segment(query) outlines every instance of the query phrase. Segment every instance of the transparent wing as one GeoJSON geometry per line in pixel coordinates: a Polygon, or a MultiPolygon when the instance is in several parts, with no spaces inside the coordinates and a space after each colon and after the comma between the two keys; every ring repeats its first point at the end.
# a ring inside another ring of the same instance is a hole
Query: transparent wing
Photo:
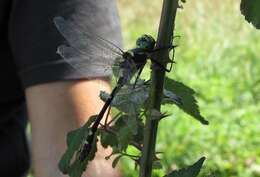
{"type": "Polygon", "coordinates": [[[98,60],[92,60],[94,59],[90,57],[92,56],[84,55],[86,54],[80,52],[76,49],[70,46],[62,45],[58,47],[57,52],[71,67],[81,74],[87,76],[90,74],[95,77],[95,76],[99,76],[100,74],[105,75],[111,75],[113,72],[115,76],[116,74],[117,76],[120,71],[120,66],[118,62],[122,60],[124,59],[120,56],[115,59],[115,61],[119,61],[114,63],[114,60],[109,60],[108,62],[104,63],[104,61],[98,60]]]}
{"type": "Polygon", "coordinates": [[[61,33],[71,46],[79,50],[83,53],[87,55],[94,55],[94,56],[102,54],[105,58],[107,56],[110,57],[116,55],[122,55],[123,51],[117,46],[111,42],[90,31],[84,30],[78,25],[68,20],[66,21],[64,18],[60,17],[54,17],[54,22],[56,26],[60,33],[61,33]]]}
{"type": "Polygon", "coordinates": [[[63,45],[59,46],[57,52],[59,54],[63,57],[65,61],[69,64],[75,69],[82,73],[86,73],[85,69],[90,69],[94,72],[110,72],[113,65],[116,59],[122,59],[123,51],[113,43],[95,34],[93,34],[87,31],[86,32],[76,24],[71,21],[67,21],[60,17],[55,17],[54,22],[57,28],[67,41],[70,46],[63,45]]]}

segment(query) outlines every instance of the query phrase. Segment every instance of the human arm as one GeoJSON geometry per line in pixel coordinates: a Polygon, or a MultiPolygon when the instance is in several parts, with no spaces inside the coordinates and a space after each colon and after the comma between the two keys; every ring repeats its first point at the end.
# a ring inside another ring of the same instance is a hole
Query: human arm
{"type": "MultiPolygon", "coordinates": [[[[66,135],[69,131],[79,127],[92,115],[98,113],[103,105],[103,103],[99,98],[99,94],[100,90],[110,91],[110,87],[106,81],[99,79],[94,80],[80,80],[55,82],[33,86],[26,89],[26,96],[29,118],[31,122],[32,130],[32,154],[34,167],[33,168],[35,177],[60,177],[64,176],[58,171],[58,162],[61,156],[65,152],[66,146],[66,135]]],[[[99,149],[96,158],[89,165],[86,172],[83,176],[86,177],[99,177],[103,176],[112,177],[118,177],[120,174],[118,169],[113,169],[111,165],[111,161],[107,161],[103,158],[110,153],[110,149],[102,149],[99,145],[99,149]]]]}

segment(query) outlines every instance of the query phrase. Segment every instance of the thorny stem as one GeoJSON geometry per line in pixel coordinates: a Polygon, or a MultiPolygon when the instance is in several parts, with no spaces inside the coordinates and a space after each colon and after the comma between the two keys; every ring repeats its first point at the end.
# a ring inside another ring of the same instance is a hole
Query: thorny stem
{"type": "MultiPolygon", "coordinates": [[[[152,172],[153,160],[155,156],[155,150],[156,138],[159,120],[152,120],[151,110],[155,109],[160,111],[160,109],[164,84],[165,74],[165,70],[161,70],[160,68],[153,66],[151,74],[151,86],[149,99],[150,102],[148,112],[146,118],[144,134],[144,143],[141,160],[139,177],[152,177],[152,172]]],[[[159,29],[156,48],[160,48],[166,46],[172,45],[172,39],[174,27],[174,23],[177,10],[178,6],[178,0],[164,0],[163,5],[160,24],[159,29]]],[[[155,57],[158,62],[160,58],[160,63],[163,63],[163,66],[166,66],[168,57],[169,51],[163,50],[159,52],[156,52],[155,57]]]]}

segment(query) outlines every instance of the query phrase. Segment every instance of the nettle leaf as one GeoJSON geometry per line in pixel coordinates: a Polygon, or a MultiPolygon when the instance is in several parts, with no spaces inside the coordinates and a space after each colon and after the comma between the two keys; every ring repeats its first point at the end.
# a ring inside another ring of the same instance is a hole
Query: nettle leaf
{"type": "Polygon", "coordinates": [[[122,156],[123,158],[123,155],[119,155],[113,160],[112,165],[112,167],[115,168],[119,161],[122,156]]]}
{"type": "Polygon", "coordinates": [[[137,131],[135,135],[134,133],[133,140],[139,144],[143,144],[143,138],[144,128],[144,124],[141,119],[137,119],[137,131]]]}
{"type": "Polygon", "coordinates": [[[89,161],[93,160],[95,156],[95,154],[97,151],[97,138],[95,135],[92,145],[91,150],[88,156],[84,161],[80,161],[77,157],[70,167],[68,171],[69,176],[72,177],[81,177],[83,173],[86,169],[86,167],[89,161]]]}
{"type": "Polygon", "coordinates": [[[128,115],[126,119],[124,119],[126,124],[131,131],[132,133],[132,135],[136,135],[138,131],[138,125],[137,121],[138,117],[137,119],[136,115],[128,115]]]}
{"type": "Polygon", "coordinates": [[[116,147],[118,146],[118,142],[116,136],[114,134],[106,132],[105,130],[100,130],[100,137],[101,145],[105,148],[109,147],[108,146],[112,147],[116,147]]]}
{"type": "Polygon", "coordinates": [[[125,151],[129,144],[133,141],[139,144],[143,141],[143,131],[144,125],[141,119],[138,118],[133,116],[126,115],[122,115],[122,116],[118,118],[113,126],[109,127],[114,133],[107,131],[104,129],[99,129],[100,135],[101,145],[105,148],[109,147],[108,146],[112,147],[113,151],[112,154],[108,156],[109,159],[111,155],[117,154],[122,151],[125,151]]]}
{"type": "Polygon", "coordinates": [[[135,117],[131,117],[127,115],[122,115],[115,123],[111,128],[116,132],[117,141],[118,143],[117,148],[122,151],[125,151],[128,146],[129,145],[131,140],[134,140],[135,135],[139,134],[138,133],[138,125],[136,121],[131,120],[131,119],[135,119],[135,117]]]}
{"type": "Polygon", "coordinates": [[[206,158],[205,157],[201,157],[203,158],[200,158],[197,162],[190,166],[186,168],[178,170],[175,170],[168,174],[163,177],[197,177],[202,167],[203,163],[204,162],[206,158]]]}
{"type": "MultiPolygon", "coordinates": [[[[133,90],[132,86],[122,88],[119,92],[120,93],[117,93],[112,102],[111,105],[112,106],[116,108],[120,111],[130,114],[136,114],[137,110],[141,108],[146,100],[147,100],[149,94],[148,91],[148,87],[145,85],[137,85],[133,90]]],[[[104,101],[106,101],[110,96],[109,94],[103,91],[100,94],[100,98],[104,101]]]]}
{"type": "Polygon", "coordinates": [[[133,135],[132,131],[130,127],[126,125],[122,125],[124,126],[120,126],[119,131],[118,129],[117,135],[119,143],[119,149],[123,150],[124,152],[128,146],[129,143],[133,136],[133,135]]]}
{"type": "Polygon", "coordinates": [[[253,24],[257,29],[260,29],[260,1],[258,0],[241,0],[240,8],[241,12],[245,17],[245,18],[248,22],[253,24]]]}
{"type": "Polygon", "coordinates": [[[177,105],[182,105],[182,99],[177,95],[171,91],[164,89],[163,92],[164,96],[163,101],[163,103],[173,103],[177,105]]]}
{"type": "Polygon", "coordinates": [[[75,159],[76,154],[80,148],[84,140],[88,135],[89,130],[88,127],[93,123],[96,118],[96,114],[95,116],[91,116],[90,118],[85,125],[78,129],[71,131],[67,134],[67,149],[65,153],[63,155],[59,163],[59,168],[62,172],[64,174],[68,174],[70,170],[71,166],[71,161],[72,163],[73,157],[75,159]]]}
{"type": "Polygon", "coordinates": [[[177,95],[180,97],[182,104],[176,104],[177,106],[185,112],[199,121],[203,124],[206,125],[210,124],[209,123],[200,113],[200,111],[196,100],[194,94],[195,96],[195,91],[191,88],[187,86],[182,83],[166,77],[165,84],[165,89],[177,95]]]}

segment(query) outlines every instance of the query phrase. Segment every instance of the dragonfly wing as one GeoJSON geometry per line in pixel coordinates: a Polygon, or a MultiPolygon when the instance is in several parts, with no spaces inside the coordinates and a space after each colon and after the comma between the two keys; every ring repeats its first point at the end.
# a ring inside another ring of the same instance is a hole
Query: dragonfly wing
{"type": "Polygon", "coordinates": [[[54,22],[57,28],[61,34],[62,34],[69,44],[69,45],[77,50],[79,50],[82,54],[90,56],[89,60],[112,60],[119,56],[122,56],[123,52],[121,49],[111,42],[101,37],[94,33],[91,33],[91,31],[84,30],[78,25],[68,20],[64,20],[64,18],[60,17],[54,17],[54,22]]]}
{"type": "MultiPolygon", "coordinates": [[[[58,47],[57,52],[71,67],[82,75],[87,76],[91,75],[93,77],[101,75],[99,74],[106,75],[111,75],[113,71],[114,70],[118,70],[119,66],[120,65],[114,64],[115,63],[111,60],[105,60],[105,62],[100,60],[92,60],[91,57],[93,56],[89,56],[81,53],[76,49],[70,46],[62,45],[58,47]]],[[[122,57],[119,57],[115,60],[122,60],[122,57]]]]}
{"type": "MultiPolygon", "coordinates": [[[[105,73],[113,71],[114,75],[117,77],[123,76],[124,77],[130,77],[136,68],[134,61],[124,61],[123,56],[124,53],[121,49],[111,42],[105,39],[94,33],[91,33],[90,29],[85,32],[80,26],[68,20],[65,20],[61,17],[55,17],[54,22],[57,28],[64,37],[68,42],[70,46],[63,45],[58,48],[58,53],[74,68],[81,71],[82,73],[86,72],[86,68],[90,68],[94,74],[96,69],[98,72],[102,71],[105,73]],[[124,63],[123,67],[119,64],[124,63]],[[104,68],[100,67],[104,64],[104,68]],[[113,64],[113,70],[111,68],[113,64]],[[117,65],[115,65],[115,60],[117,65]]],[[[128,78],[124,80],[129,80],[128,78]]]]}

